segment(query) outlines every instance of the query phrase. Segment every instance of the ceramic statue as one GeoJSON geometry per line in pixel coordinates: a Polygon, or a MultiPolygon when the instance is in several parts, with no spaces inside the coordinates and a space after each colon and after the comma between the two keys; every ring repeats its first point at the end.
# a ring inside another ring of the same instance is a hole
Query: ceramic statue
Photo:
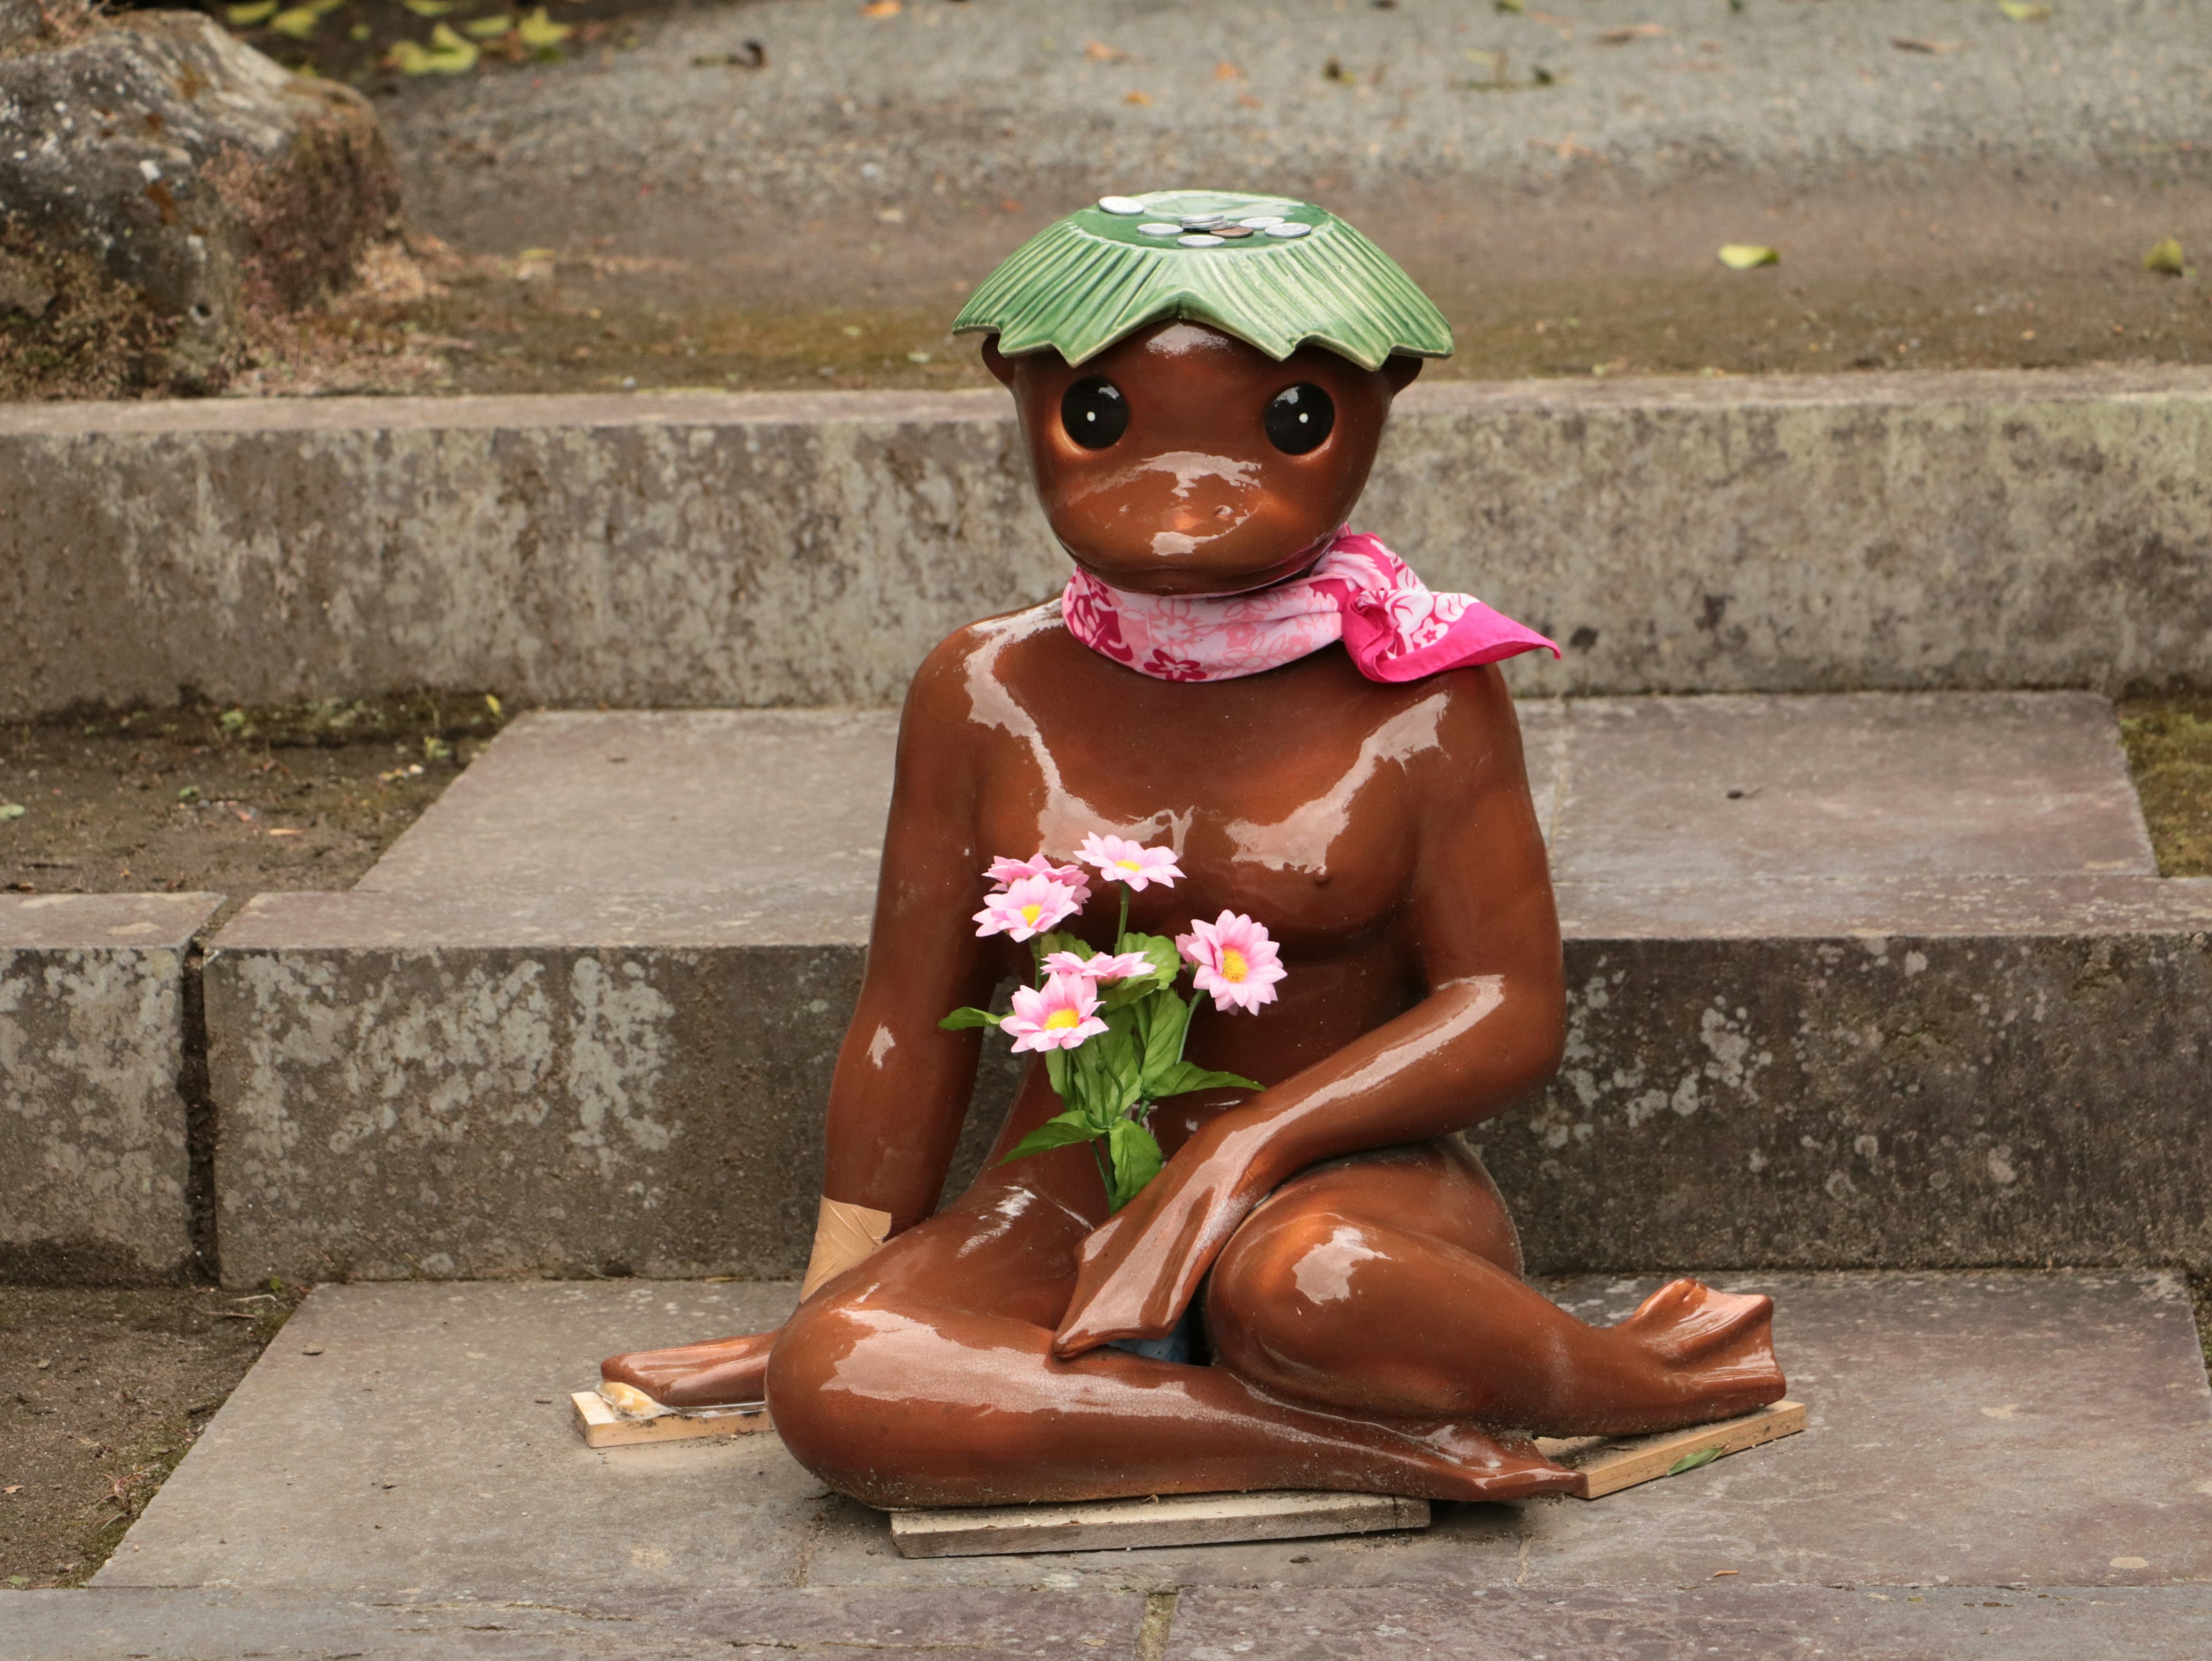
{"type": "Polygon", "coordinates": [[[955,326],[983,332],[983,362],[1012,394],[1041,504],[1074,570],[1059,599],[963,628],[930,653],[907,696],[866,975],[833,1078],[820,1224],[800,1307],[781,1330],[609,1359],[602,1388],[616,1402],[680,1409],[764,1400],[790,1452],[834,1489],[884,1508],[1286,1488],[1494,1500],[1571,1487],[1531,1435],[1650,1432],[1742,1415],[1783,1396],[1767,1300],[1675,1280],[1616,1326],[1586,1325],[1530,1287],[1501,1195],[1459,1134],[1531,1097],[1560,1062],[1565,997],[1559,923],[1501,659],[1551,643],[1468,596],[1431,592],[1381,543],[1348,530],[1395,397],[1452,343],[1443,318],[1388,256],[1332,214],[1273,197],[1168,192],[1102,200],[1042,231],[976,290],[955,326]],[[990,1161],[962,1196],[938,1207],[983,1045],[1013,1035],[1030,1067],[990,1161]],[[1018,991],[1004,1023],[972,1013],[1011,979],[1018,991]]]}

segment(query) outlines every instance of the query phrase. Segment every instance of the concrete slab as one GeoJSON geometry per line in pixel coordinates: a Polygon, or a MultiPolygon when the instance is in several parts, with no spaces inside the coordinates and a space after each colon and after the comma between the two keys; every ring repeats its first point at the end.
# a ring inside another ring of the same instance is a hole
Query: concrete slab
{"type": "Polygon", "coordinates": [[[1581,1661],[1754,1661],[1801,1655],[1841,1661],[2190,1661],[2212,1640],[2212,1598],[2201,1589],[1931,1589],[1729,1587],[1666,1592],[1462,1591],[1413,1587],[1291,1591],[1194,1588],[1178,1598],[1166,1661],[1237,1661],[1256,1655],[1319,1661],[1419,1655],[1434,1661],[1528,1661],[1550,1656],[1581,1661]]]}
{"type": "Polygon", "coordinates": [[[238,1661],[274,1656],[368,1658],[371,1661],[446,1661],[446,1658],[496,1658],[496,1661],[671,1661],[706,1657],[764,1661],[787,1654],[927,1656],[933,1661],[1000,1661],[1021,1655],[1133,1658],[1147,1605],[1141,1594],[949,1590],[927,1594],[779,1588],[695,1591],[675,1594],[570,1595],[556,1603],[480,1597],[360,1598],[211,1591],[71,1591],[0,1594],[0,1650],[13,1661],[238,1661]]]}
{"type": "Polygon", "coordinates": [[[743,919],[757,938],[772,930],[804,942],[866,943],[881,849],[899,717],[893,709],[829,711],[544,713],[514,722],[373,867],[356,892],[421,896],[549,893],[680,899],[686,916],[743,919]]]}
{"type": "MultiPolygon", "coordinates": [[[[324,1286],[310,1297],[94,1579],[98,1588],[202,1586],[425,1601],[672,1595],[696,1588],[1156,1590],[1200,1586],[1666,1589],[1707,1583],[1722,1568],[1753,1585],[2167,1586],[2212,1580],[2212,1410],[2186,1290],[2174,1277],[2057,1274],[1770,1275],[1727,1279],[1778,1298],[1778,1344],[1812,1424],[1772,1448],[1596,1500],[1441,1507],[1424,1534],[1014,1559],[905,1560],[892,1550],[884,1515],[827,1495],[769,1436],[592,1451],[567,1423],[566,1397],[604,1352],[770,1324],[791,1305],[791,1287],[647,1283],[324,1286]]],[[[1616,1317],[1651,1286],[1648,1279],[1555,1283],[1553,1293],[1589,1319],[1616,1317]]]]}
{"type": "MultiPolygon", "coordinates": [[[[1548,1269],[1620,1269],[1663,1259],[1711,1266],[2212,1262],[2212,1199],[2191,1176],[2212,1087],[2212,882],[2157,879],[2106,704],[2083,693],[1524,701],[1531,773],[1558,866],[1571,994],[1568,1065],[1552,1090],[1476,1135],[1519,1215],[1532,1262],[1548,1269]]],[[[798,1273],[809,1233],[828,1074],[861,967],[894,728],[884,711],[539,715],[513,724],[355,892],[257,898],[213,942],[207,977],[226,1276],[798,1273]]],[[[1011,1092],[1015,1070],[992,1049],[954,1183],[979,1160],[1011,1092]]]]}
{"type": "Polygon", "coordinates": [[[129,1281],[174,1279],[194,1264],[190,1133],[200,1086],[186,1078],[187,1028],[198,1026],[197,988],[187,957],[194,937],[222,902],[216,894],[0,897],[0,1279],[129,1281]]]}
{"type": "MultiPolygon", "coordinates": [[[[640,707],[896,703],[921,655],[954,626],[1056,593],[1068,569],[1031,496],[1007,400],[996,390],[964,393],[732,394],[24,405],[0,412],[0,509],[17,557],[0,575],[0,715],[171,699],[182,684],[221,701],[351,697],[429,684],[492,688],[536,702],[640,707]]],[[[1416,386],[1401,401],[1358,520],[1395,545],[1434,587],[1468,589],[1564,642],[1565,661],[1516,661],[1516,686],[1540,694],[2089,686],[2212,676],[2212,371],[2176,369],[1416,386]]]]}
{"type": "Polygon", "coordinates": [[[1554,876],[1562,882],[1595,885],[1740,885],[1778,878],[1954,879],[1968,876],[2038,877],[2087,872],[2156,875],[2155,860],[2126,768],[2111,703],[2094,694],[2062,692],[1570,700],[1565,707],[1567,733],[1559,832],[1551,838],[1554,876]]]}
{"type": "Polygon", "coordinates": [[[1838,1661],[2197,1661],[2212,1634],[2212,1601],[2201,1588],[1921,1588],[1734,1587],[1725,1581],[1702,1589],[1624,1591],[1402,1587],[1304,1590],[1200,1587],[1156,1595],[962,1589],[865,1592],[836,1588],[582,1597],[557,1607],[516,1599],[367,1600],[225,1591],[100,1590],[0,1594],[0,1636],[12,1661],[231,1661],[294,1654],[401,1661],[443,1657],[634,1661],[736,1656],[760,1661],[788,1653],[924,1655],[958,1661],[1019,1655],[1097,1656],[1110,1661],[1240,1661],[1255,1655],[1314,1661],[1418,1655],[1448,1661],[1522,1661],[1569,1655],[1579,1661],[1762,1661],[1804,1650],[1838,1661]]]}

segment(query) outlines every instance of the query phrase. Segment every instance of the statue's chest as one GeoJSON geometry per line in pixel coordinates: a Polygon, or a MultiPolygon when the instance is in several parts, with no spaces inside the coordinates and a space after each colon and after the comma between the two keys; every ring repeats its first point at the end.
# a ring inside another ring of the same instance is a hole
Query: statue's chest
{"type": "Polygon", "coordinates": [[[1000,760],[987,782],[981,828],[990,852],[1027,855],[1041,849],[1065,860],[1091,831],[1115,834],[1176,849],[1187,879],[1169,893],[1151,891],[1135,900],[1132,918],[1150,928],[1186,928],[1190,916],[1212,917],[1224,907],[1255,916],[1283,940],[1323,951],[1351,946],[1384,923],[1401,907],[1413,877],[1421,771],[1435,765],[1437,703],[1423,699],[1397,707],[1302,716],[1292,708],[1261,722],[1183,707],[1174,722],[1133,720],[1105,728],[1086,723],[1048,743],[1043,732],[993,746],[1000,760]]]}

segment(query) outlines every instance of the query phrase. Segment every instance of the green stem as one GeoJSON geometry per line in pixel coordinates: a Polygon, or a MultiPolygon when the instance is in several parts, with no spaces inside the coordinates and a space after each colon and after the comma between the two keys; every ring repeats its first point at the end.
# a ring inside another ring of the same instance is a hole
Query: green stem
{"type": "Polygon", "coordinates": [[[1117,954],[1122,950],[1121,942],[1127,934],[1129,903],[1129,887],[1125,884],[1117,885],[1120,890],[1120,915],[1114,949],[1117,954]]]}
{"type": "Polygon", "coordinates": [[[1109,1208],[1113,1207],[1115,1187],[1115,1180],[1109,1154],[1099,1140],[1093,1140],[1090,1144],[1099,1168],[1109,1208]]]}

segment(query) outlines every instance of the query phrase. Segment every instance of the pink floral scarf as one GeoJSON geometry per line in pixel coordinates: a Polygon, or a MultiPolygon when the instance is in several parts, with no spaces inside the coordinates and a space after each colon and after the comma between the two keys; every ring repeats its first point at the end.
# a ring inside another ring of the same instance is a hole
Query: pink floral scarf
{"type": "Polygon", "coordinates": [[[1117,590],[1079,569],[1071,577],[1062,596],[1062,613],[1071,632],[1091,648],[1157,679],[1210,682],[1247,676],[1288,664],[1340,640],[1363,676],[1381,682],[1406,682],[1451,668],[1489,663],[1537,648],[1560,654],[1554,642],[1463,593],[1432,592],[1377,538],[1342,530],[1309,572],[1256,592],[1229,597],[1162,598],[1117,590]]]}

